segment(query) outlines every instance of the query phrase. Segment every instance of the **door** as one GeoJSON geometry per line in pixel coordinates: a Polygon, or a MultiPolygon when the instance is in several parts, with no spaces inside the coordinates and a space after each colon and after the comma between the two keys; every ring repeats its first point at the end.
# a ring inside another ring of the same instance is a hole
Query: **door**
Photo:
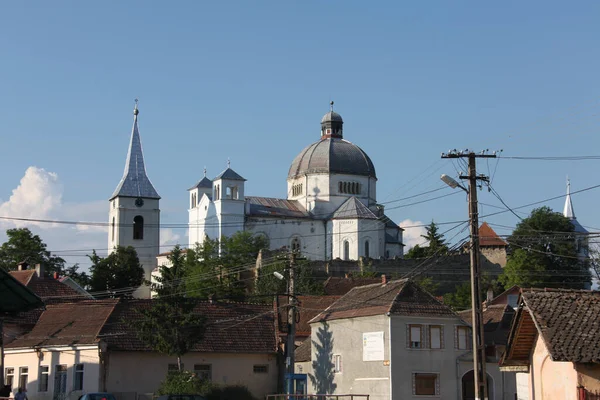
{"type": "Polygon", "coordinates": [[[53,400],[66,400],[67,384],[67,367],[64,365],[57,365],[56,368],[54,380],[54,385],[53,400]]]}

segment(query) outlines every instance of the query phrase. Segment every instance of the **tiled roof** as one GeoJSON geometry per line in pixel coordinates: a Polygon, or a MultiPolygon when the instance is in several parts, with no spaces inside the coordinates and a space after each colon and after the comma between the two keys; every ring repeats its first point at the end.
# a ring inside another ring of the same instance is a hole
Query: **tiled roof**
{"type": "Polygon", "coordinates": [[[26,287],[29,283],[31,279],[35,274],[35,270],[23,270],[21,271],[11,271],[9,272],[11,276],[12,276],[18,281],[26,287]]]}
{"type": "Polygon", "coordinates": [[[295,362],[306,362],[311,361],[312,342],[311,337],[307,337],[295,350],[295,362]]]}
{"type": "Polygon", "coordinates": [[[25,335],[14,340],[6,347],[11,348],[18,348],[40,346],[54,346],[84,344],[93,344],[98,342],[98,336],[107,319],[119,300],[89,300],[72,303],[65,303],[48,305],[31,331],[25,335]]]}
{"type": "MultiPolygon", "coordinates": [[[[504,345],[506,344],[511,325],[512,319],[515,313],[513,309],[508,304],[499,304],[497,305],[489,305],[483,310],[484,332],[484,337],[486,345],[504,345]]],[[[472,320],[471,315],[471,309],[458,312],[461,319],[470,325],[472,320]]]]}
{"type": "Polygon", "coordinates": [[[220,179],[237,180],[245,181],[246,179],[242,177],[237,173],[235,171],[228,167],[228,168],[212,180],[215,181],[220,179]]]}
{"type": "Polygon", "coordinates": [[[383,315],[387,313],[399,315],[424,316],[453,316],[458,317],[449,307],[440,303],[435,297],[424,291],[417,285],[408,279],[401,279],[385,283],[381,283],[357,287],[354,288],[311,321],[311,323],[315,322],[347,318],[383,315]]]}
{"type": "Polygon", "coordinates": [[[324,291],[326,295],[331,296],[343,296],[355,287],[373,284],[382,282],[382,278],[356,278],[348,277],[350,278],[336,277],[329,277],[325,282],[324,287],[324,291]]]}
{"type": "MultiPolygon", "coordinates": [[[[276,353],[276,347],[275,324],[272,306],[268,305],[247,304],[239,303],[201,302],[196,309],[198,314],[207,318],[207,328],[203,340],[195,346],[194,351],[228,353],[276,353]]],[[[150,351],[151,349],[138,338],[130,322],[140,317],[137,310],[150,307],[152,300],[130,300],[119,303],[102,332],[102,335],[107,335],[105,339],[111,349],[119,351],[150,351]]]]}
{"type": "Polygon", "coordinates": [[[142,148],[141,140],[138,127],[137,116],[137,106],[134,112],[134,122],[123,176],[112,196],[111,200],[118,196],[133,197],[139,197],[157,199],[161,199],[148,177],[146,173],[142,148]]]}
{"type": "MultiPolygon", "coordinates": [[[[297,296],[298,304],[298,308],[300,318],[296,326],[296,334],[299,336],[309,336],[311,332],[309,321],[340,298],[342,296],[310,296],[297,296]]],[[[277,322],[279,331],[281,333],[287,333],[288,314],[287,312],[288,296],[278,296],[277,300],[278,318],[277,322]]]]}
{"type": "Polygon", "coordinates": [[[247,211],[247,215],[257,217],[277,217],[300,218],[310,218],[311,216],[304,208],[299,201],[295,200],[250,196],[246,196],[247,211]]]}
{"type": "Polygon", "coordinates": [[[600,363],[600,292],[572,290],[532,290],[522,290],[522,298],[524,305],[528,308],[550,354],[553,361],[590,362],[600,363]]]}
{"type": "Polygon", "coordinates": [[[500,238],[494,230],[485,222],[479,227],[479,232],[480,246],[507,246],[507,242],[500,238]]]}
{"type": "Polygon", "coordinates": [[[359,200],[353,196],[346,200],[333,214],[332,219],[377,219],[377,216],[365,205],[359,200]]]}

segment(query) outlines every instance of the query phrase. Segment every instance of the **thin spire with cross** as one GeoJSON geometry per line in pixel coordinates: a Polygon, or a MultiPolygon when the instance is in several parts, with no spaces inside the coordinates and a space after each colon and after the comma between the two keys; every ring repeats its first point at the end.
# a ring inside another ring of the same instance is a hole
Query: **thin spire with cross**
{"type": "Polygon", "coordinates": [[[136,117],[139,113],[138,106],[138,102],[139,102],[138,98],[135,98],[134,102],[135,100],[134,110],[133,112],[136,117]]]}
{"type": "Polygon", "coordinates": [[[206,177],[207,173],[207,169],[205,165],[204,169],[203,173],[204,171],[204,177],[206,177]]]}
{"type": "Polygon", "coordinates": [[[228,157],[227,164],[227,168],[230,168],[231,162],[229,158],[228,157]]]}
{"type": "Polygon", "coordinates": [[[330,102],[330,111],[333,112],[334,101],[332,99],[330,102]]]}

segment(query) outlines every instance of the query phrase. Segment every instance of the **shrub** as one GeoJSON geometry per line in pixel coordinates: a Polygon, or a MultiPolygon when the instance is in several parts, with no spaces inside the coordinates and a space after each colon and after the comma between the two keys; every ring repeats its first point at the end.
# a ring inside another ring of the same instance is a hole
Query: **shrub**
{"type": "Polygon", "coordinates": [[[157,392],[158,395],[171,394],[202,394],[205,390],[205,384],[190,371],[173,371],[168,373],[164,381],[161,383],[157,392]]]}
{"type": "Polygon", "coordinates": [[[208,400],[257,400],[245,386],[239,385],[220,386],[215,384],[211,384],[209,389],[204,393],[203,393],[208,400]]]}

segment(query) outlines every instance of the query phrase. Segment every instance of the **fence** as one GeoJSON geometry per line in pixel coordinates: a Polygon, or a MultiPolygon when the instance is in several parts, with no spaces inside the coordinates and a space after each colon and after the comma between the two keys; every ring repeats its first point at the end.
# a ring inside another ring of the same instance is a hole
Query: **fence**
{"type": "Polygon", "coordinates": [[[324,394],[314,394],[310,395],[306,394],[275,394],[273,395],[267,395],[265,400],[369,400],[370,395],[358,394],[330,395],[324,394]]]}
{"type": "Polygon", "coordinates": [[[579,387],[577,388],[578,392],[578,400],[600,400],[600,393],[599,391],[595,391],[593,392],[588,390],[584,387],[579,387]]]}

